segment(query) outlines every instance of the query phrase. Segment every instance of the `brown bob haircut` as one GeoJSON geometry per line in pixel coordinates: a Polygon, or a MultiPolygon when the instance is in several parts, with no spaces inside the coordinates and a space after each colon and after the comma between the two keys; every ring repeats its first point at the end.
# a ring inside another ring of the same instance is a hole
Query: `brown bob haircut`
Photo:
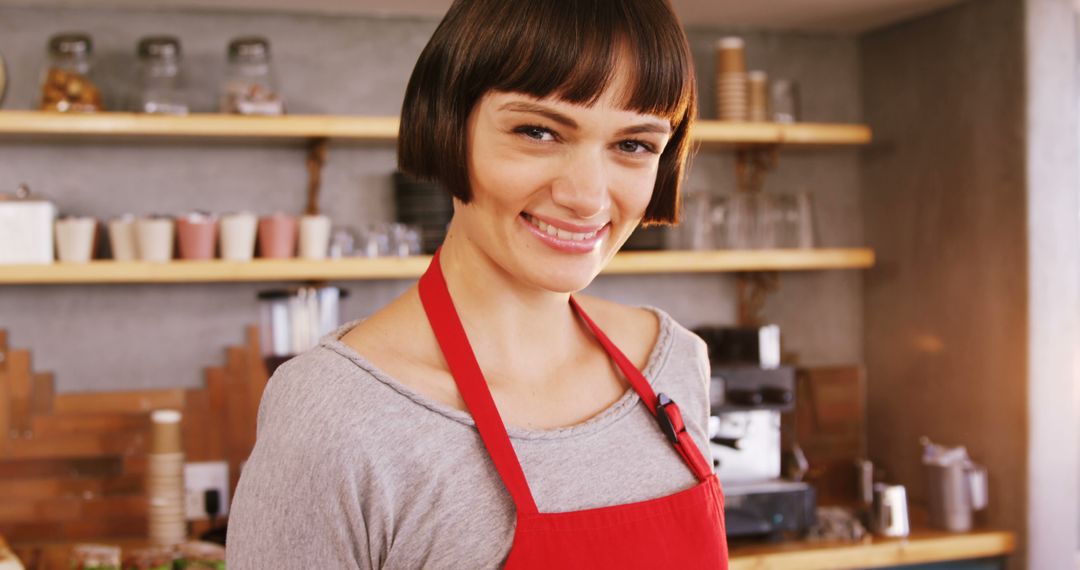
{"type": "Polygon", "coordinates": [[[456,0],[421,53],[410,79],[404,98],[398,144],[398,168],[419,178],[439,182],[464,203],[470,202],[467,150],[467,120],[478,101],[490,91],[515,92],[539,98],[554,96],[573,104],[594,105],[612,79],[617,57],[630,53],[632,71],[625,105],[626,109],[667,118],[672,126],[671,138],[660,157],[654,191],[642,221],[650,225],[678,222],[679,193],[690,150],[689,129],[696,113],[696,90],[692,60],[685,34],[666,0],[456,0]]]}

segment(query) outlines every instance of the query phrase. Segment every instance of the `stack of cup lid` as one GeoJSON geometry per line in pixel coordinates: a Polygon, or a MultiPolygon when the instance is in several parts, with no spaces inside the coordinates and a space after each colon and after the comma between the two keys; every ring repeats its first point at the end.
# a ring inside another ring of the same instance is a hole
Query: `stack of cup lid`
{"type": "Polygon", "coordinates": [[[744,46],[744,41],[738,37],[725,37],[717,41],[716,77],[717,115],[720,120],[727,121],[745,121],[749,119],[748,80],[746,69],[744,46]]]}
{"type": "Polygon", "coordinates": [[[160,545],[175,545],[185,542],[187,533],[186,524],[184,475],[184,456],[181,445],[180,412],[175,410],[156,410],[151,414],[152,428],[151,452],[148,456],[147,489],[149,504],[148,527],[150,542],[160,545]]]}
{"type": "Polygon", "coordinates": [[[768,78],[766,72],[757,70],[748,72],[748,87],[749,121],[762,122],[769,120],[768,104],[769,98],[768,78]]]}

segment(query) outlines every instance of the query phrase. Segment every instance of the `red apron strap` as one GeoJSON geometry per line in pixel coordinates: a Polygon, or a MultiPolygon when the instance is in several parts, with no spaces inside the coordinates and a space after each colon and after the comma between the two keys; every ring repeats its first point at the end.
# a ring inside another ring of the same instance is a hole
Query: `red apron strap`
{"type": "Polygon", "coordinates": [[[640,372],[584,311],[572,296],[569,301],[577,314],[581,317],[636,391],[648,409],[658,420],[662,429],[699,480],[703,481],[713,474],[712,469],[687,431],[678,406],[664,395],[657,396],[648,382],[640,372]]]}
{"type": "Polygon", "coordinates": [[[418,287],[420,297],[429,321],[460,393],[475,422],[483,442],[501,478],[515,502],[519,515],[536,514],[538,510],[519,461],[513,448],[504,425],[452,301],[439,262],[439,251],[436,251],[429,267],[419,281],[418,287]]]}

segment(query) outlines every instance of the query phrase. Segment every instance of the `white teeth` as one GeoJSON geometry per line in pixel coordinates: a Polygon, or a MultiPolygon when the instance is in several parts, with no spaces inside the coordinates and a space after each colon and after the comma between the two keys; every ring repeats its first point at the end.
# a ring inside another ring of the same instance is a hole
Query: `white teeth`
{"type": "Polygon", "coordinates": [[[541,230],[550,236],[559,238],[557,239],[579,241],[593,238],[599,230],[586,233],[581,233],[571,232],[557,228],[538,219],[530,215],[526,215],[527,220],[541,230]]]}

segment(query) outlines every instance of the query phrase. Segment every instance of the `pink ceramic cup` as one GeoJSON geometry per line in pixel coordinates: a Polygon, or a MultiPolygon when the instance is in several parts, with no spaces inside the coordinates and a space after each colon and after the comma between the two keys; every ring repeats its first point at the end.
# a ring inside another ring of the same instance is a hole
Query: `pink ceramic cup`
{"type": "Polygon", "coordinates": [[[181,259],[192,260],[214,259],[217,236],[217,220],[213,216],[197,213],[192,213],[176,219],[179,254],[181,259]]]}
{"type": "Polygon", "coordinates": [[[291,258],[295,255],[297,244],[297,218],[280,213],[261,217],[258,224],[258,241],[260,256],[264,258],[291,258]]]}

